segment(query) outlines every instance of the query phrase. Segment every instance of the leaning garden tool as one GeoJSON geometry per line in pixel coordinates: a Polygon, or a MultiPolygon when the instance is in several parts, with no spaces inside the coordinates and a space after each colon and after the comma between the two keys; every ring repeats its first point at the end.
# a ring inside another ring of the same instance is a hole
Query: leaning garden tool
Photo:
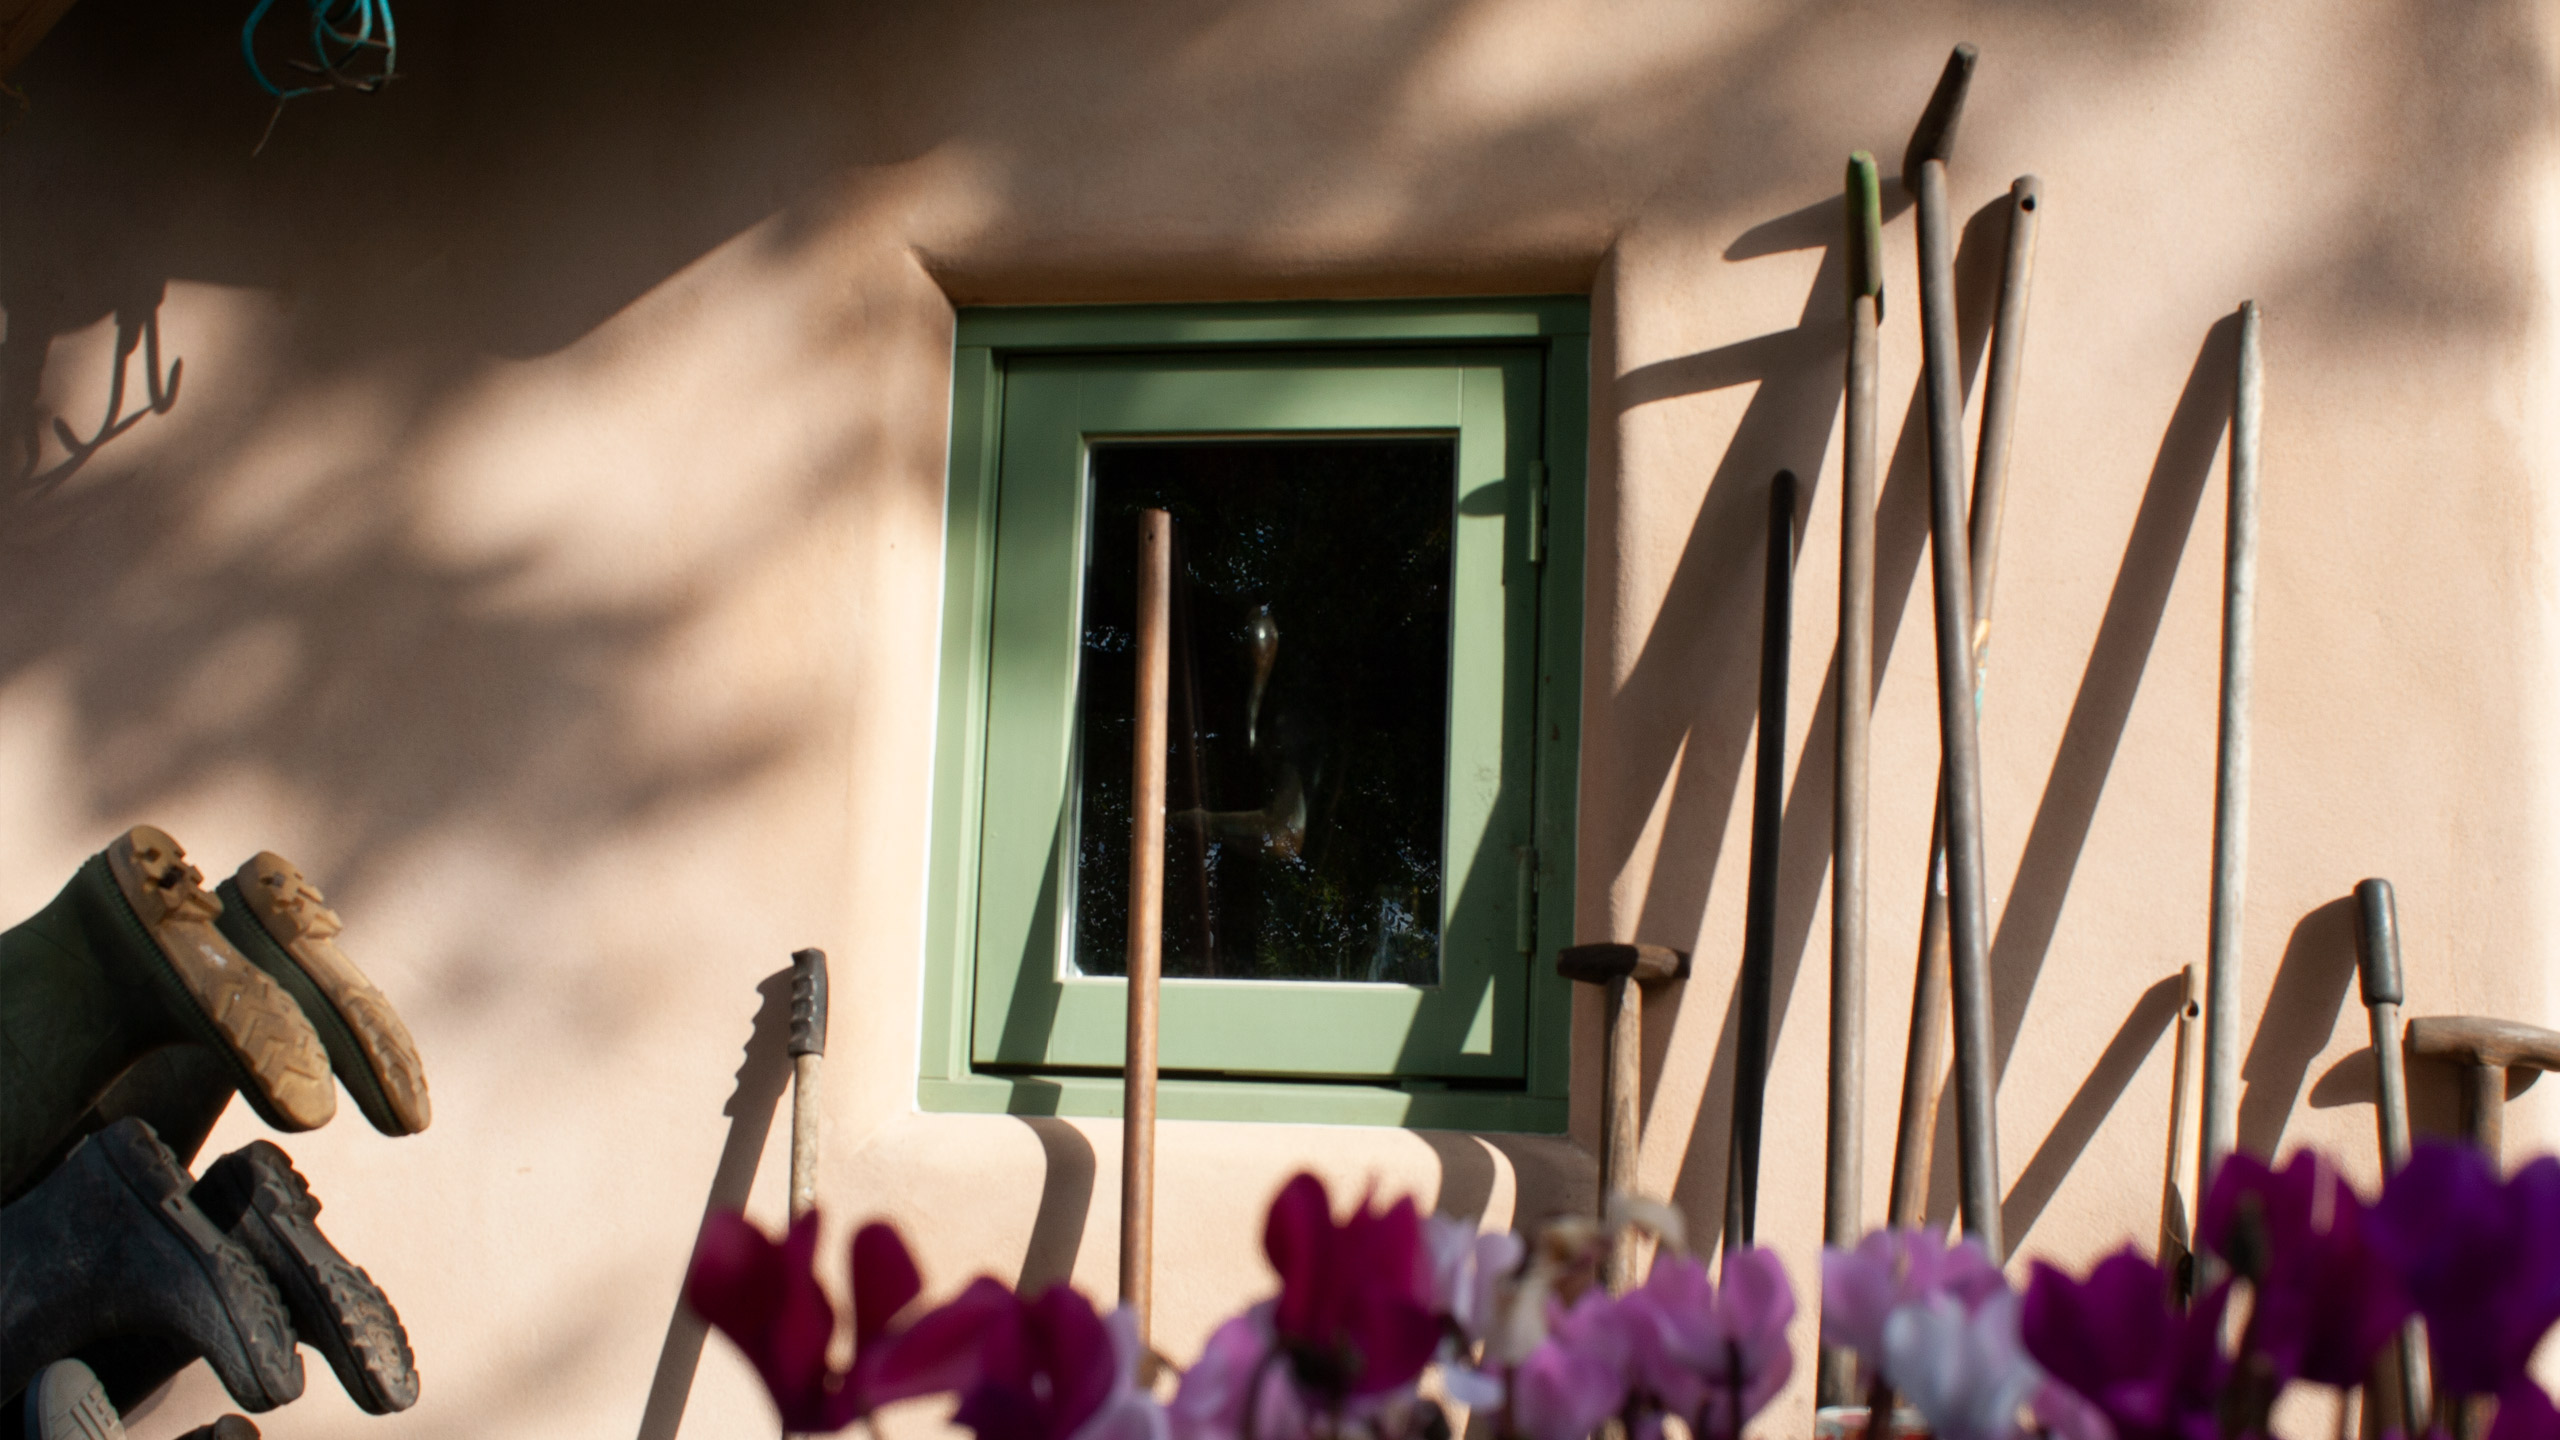
{"type": "Polygon", "coordinates": [[[2157,1254],[2159,1266],[2170,1273],[2182,1303],[2192,1292],[2192,1264],[2196,1193],[2186,1168],[2192,1149],[2188,1126],[2194,1093],[2192,1077],[2197,1023],[2200,1015],[2194,965],[2182,969],[2179,1005],[2176,1017],[2165,1172],[2157,1254]]]}
{"type": "MultiPolygon", "coordinates": [[[[1987,655],[2018,377],[2022,362],[2025,318],[2040,202],[2036,177],[2026,175],[2013,182],[2010,199],[2010,226],[1993,332],[1969,520],[1976,709],[1980,708],[1987,655]]],[[[1889,1198],[1889,1224],[1918,1225],[1924,1205],[1937,1102],[1943,1080],[1948,1025],[1950,950],[1945,859],[1944,809],[1940,810],[1933,836],[1907,1056],[1889,1198]]]]}
{"type": "MultiPolygon", "coordinates": [[[[1688,953],[1656,945],[1605,943],[1569,947],[1560,952],[1556,969],[1565,979],[1600,986],[1604,1005],[1604,1054],[1599,1165],[1601,1182],[1596,1213],[1606,1219],[1612,1197],[1636,1193],[1642,1122],[1641,1091],[1643,986],[1687,978],[1691,962],[1688,953]]],[[[1625,1229],[1615,1239],[1604,1278],[1612,1293],[1622,1293],[1634,1283],[1636,1235],[1625,1229]]]]}
{"type": "MultiPolygon", "coordinates": [[[[2369,878],[2355,886],[2360,997],[2368,1010],[2370,1043],[2376,1066],[2376,1107],[2382,1165],[2386,1176],[2406,1163],[2411,1146],[2399,1012],[2404,996],[2393,890],[2388,880],[2369,878]]],[[[2394,1361],[2406,1435],[2423,1435],[2429,1408],[2421,1333],[2412,1319],[2396,1343],[2394,1361]]]]}
{"type": "Polygon", "coordinates": [[[2260,315],[2255,300],[2241,305],[2237,366],[2228,465],[2226,547],[2209,951],[2208,956],[2199,1182],[2210,1185],[2214,1166],[2236,1143],[2240,1049],[2241,932],[2248,833],[2248,796],[2250,776],[2249,714],[2253,675],[2252,630],[2256,577],[2260,418],[2260,315]]]}
{"type": "Polygon", "coordinates": [[[788,1047],[794,1068],[790,1165],[790,1212],[795,1219],[813,1208],[819,1147],[820,1108],[816,1089],[825,1048],[828,1019],[828,976],[826,955],[821,949],[807,948],[794,952],[788,1047]]]}
{"type": "MultiPolygon", "coordinates": [[[[1824,1229],[1825,1245],[1846,1250],[1861,1234],[1866,963],[1866,859],[1873,654],[1875,511],[1875,427],[1879,328],[1883,291],[1880,249],[1881,205],[1875,163],[1861,150],[1849,158],[1845,185],[1849,328],[1841,489],[1841,561],[1836,675],[1835,793],[1824,1229]]],[[[1844,1347],[1824,1350],[1817,1385],[1818,1406],[1849,1404],[1856,1358],[1844,1347]]]]}
{"type": "Polygon", "coordinates": [[[1744,945],[1737,1001],[1735,1084],[1723,1243],[1726,1248],[1752,1243],[1756,1232],[1756,1190],[1766,1086],[1773,983],[1778,868],[1785,792],[1786,690],[1790,645],[1796,480],[1791,470],[1779,470],[1771,485],[1753,813],[1744,945]]]}
{"type": "Polygon", "coordinates": [[[1148,1336],[1151,1308],[1154,1156],[1163,899],[1172,524],[1169,512],[1152,508],[1140,514],[1136,636],[1137,673],[1131,801],[1131,862],[1127,972],[1127,1016],[1124,1078],[1120,1298],[1135,1311],[1142,1345],[1148,1336]]]}
{"type": "Polygon", "coordinates": [[[1996,1259],[2002,1255],[1992,1063],[1979,740],[1973,648],[1972,580],[1966,521],[1961,398],[1946,166],[1977,52],[1962,44],[1953,53],[1905,156],[1903,176],[1917,198],[1920,294],[1931,487],[1931,543],[1941,742],[1948,926],[1957,1095],[1960,1187],[1964,1225],[1996,1259]]]}
{"type": "Polygon", "coordinates": [[[2511,1072],[2524,1071],[2528,1085],[2541,1073],[2560,1069],[2560,1032],[2522,1023],[2477,1016],[2421,1017],[2408,1022],[2405,1045],[2412,1056],[2449,1061],[2460,1069],[2463,1096],[2463,1134],[2495,1164],[2501,1161],[2503,1112],[2511,1072]]]}

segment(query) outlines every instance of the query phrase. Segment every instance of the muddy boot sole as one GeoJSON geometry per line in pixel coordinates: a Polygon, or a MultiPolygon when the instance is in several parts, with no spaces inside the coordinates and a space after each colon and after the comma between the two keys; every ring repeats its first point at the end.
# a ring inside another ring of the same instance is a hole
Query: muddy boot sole
{"type": "Polygon", "coordinates": [[[368,1274],[337,1250],[315,1224],[321,1206],[283,1151],[268,1141],[256,1141],[209,1166],[194,1195],[208,1216],[247,1246],[279,1286],[299,1338],[322,1352],[350,1397],[369,1413],[386,1414],[408,1409],[418,1397],[418,1376],[406,1333],[390,1300],[368,1274]]]}
{"type": "Polygon", "coordinates": [[[218,888],[223,909],[217,925],[241,952],[276,980],[292,996],[319,1035],[335,1071],[370,1122],[383,1133],[396,1136],[423,1132],[432,1119],[425,1069],[409,1031],[393,1007],[336,943],[343,924],[320,893],[293,864],[272,852],[260,852],[218,888]]]}
{"type": "Polygon", "coordinates": [[[235,1062],[241,1092],[269,1125],[288,1132],[315,1128],[333,1117],[337,1101],[325,1046],[292,996],[261,968],[249,962],[216,925],[222,903],[201,885],[201,875],[168,833],[146,825],[135,827],[108,847],[104,857],[118,891],[162,964],[146,968],[204,1043],[235,1062]]]}

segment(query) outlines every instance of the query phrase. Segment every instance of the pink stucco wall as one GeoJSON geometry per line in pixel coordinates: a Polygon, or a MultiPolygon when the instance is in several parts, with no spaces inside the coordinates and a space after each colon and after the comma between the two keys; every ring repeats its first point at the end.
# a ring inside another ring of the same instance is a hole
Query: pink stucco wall
{"type": "MultiPolygon", "coordinates": [[[[1837,555],[1838,173],[1853,147],[1893,161],[1952,41],[1983,49],[1954,178],[1959,218],[2034,171],[2046,198],[1984,735],[2009,1235],[2021,1251],[2075,1261],[2154,1230],[2167,1099],[2166,991],[2205,940],[2230,311],[2251,296],[2267,309],[2267,441],[2242,1140],[2328,1146],[2371,1180],[2369,1075],[2344,896],[2366,874],[2397,882],[2414,1013],[2483,1012],[2560,1026],[2560,861],[2553,725],[2560,475],[2560,30],[2547,7],[2279,4],[1288,3],[872,6],[403,6],[403,79],[382,97],[298,101],[254,157],[264,120],[220,7],[83,0],[16,76],[29,109],[1,140],[0,913],[24,914],[125,823],[167,825],[212,869],[276,847],[331,889],[354,951],[403,1006],[433,1067],[435,1128],[391,1143],[349,1117],[288,1145],[328,1205],[324,1224],[398,1300],[420,1353],[426,1398],[400,1418],[365,1421],[315,1361],[309,1397],[261,1421],[274,1436],[763,1435],[770,1418],[743,1367],[676,1313],[676,1284],[707,1198],[743,1192],[768,1220],[783,1203],[778,1074],[746,1044],[766,978],[801,944],[836,958],[824,1196],[834,1225],[885,1212],[909,1229],[938,1287],[980,1271],[1112,1287],[1117,1127],[917,1114],[914,1097],[952,306],[970,303],[1589,291],[1596,316],[1579,902],[1584,934],[1693,948],[1698,976],[1649,1016],[1644,1180],[1707,1223],[1719,1208],[1751,756],[1762,483],[1782,463],[1814,477],[1800,575],[1765,1231],[1809,1285],[1819,1227],[1832,607],[1837,555]],[[119,334],[152,323],[176,400],[84,455],[107,405],[119,334]]],[[[1578,1027],[1573,1140],[1169,1123],[1162,1138],[1161,1336],[1178,1356],[1260,1287],[1259,1209],[1295,1167],[1524,1220],[1588,1196],[1597,1013],[1578,1027]]],[[[1879,1217],[1935,766],[1910,222],[1889,226],[1868,1209],[1879,1217]]],[[[135,1428],[154,1440],[209,1418],[220,1392],[199,1368],[135,1428]]],[[[2558,1085],[2510,1110],[2510,1151],[2560,1145],[2558,1085]]],[[[1997,263],[1976,230],[1959,260],[1967,335],[1978,340],[1997,263]]],[[[2421,1074],[2421,1123],[2451,1124],[2451,1087],[2421,1074]]],[[[1802,1432],[1802,1387],[1772,1412],[1771,1435],[1802,1432]]]]}

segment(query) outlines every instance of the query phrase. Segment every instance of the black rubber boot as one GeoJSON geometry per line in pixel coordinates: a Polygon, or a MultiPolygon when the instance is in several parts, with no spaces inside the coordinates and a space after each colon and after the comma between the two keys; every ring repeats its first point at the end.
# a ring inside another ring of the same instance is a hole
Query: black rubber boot
{"type": "Polygon", "coordinates": [[[418,1397],[418,1379],[406,1333],[391,1302],[364,1270],[345,1259],[315,1224],[321,1205],[280,1147],[258,1140],[208,1166],[193,1195],[205,1215],[252,1251],[283,1293],[297,1337],[324,1354],[350,1397],[369,1413],[386,1414],[410,1408],[418,1397]]]}
{"type": "Polygon", "coordinates": [[[268,1410],[301,1394],[304,1375],[283,1299],[253,1253],[214,1224],[189,1197],[190,1180],[147,1125],[126,1119],[88,1139],[44,1181],[0,1212],[0,1395],[15,1395],[46,1366],[116,1335],[146,1338],[207,1361],[236,1402],[250,1411],[268,1410]]]}
{"type": "Polygon", "coordinates": [[[291,996],[235,948],[213,922],[221,907],[172,838],[153,827],[140,825],[89,860],[43,911],[0,934],[0,1197],[13,1198],[44,1176],[46,1164],[115,1080],[144,1055],[165,1046],[193,1043],[209,1050],[267,1123],[283,1130],[309,1129],[330,1119],[336,1103],[326,1050],[291,996]]]}
{"type": "Polygon", "coordinates": [[[431,1110],[425,1069],[406,1026],[389,1002],[337,944],[343,924],[322,895],[291,862],[272,852],[259,852],[217,889],[224,908],[216,923],[227,938],[292,996],[325,1045],[332,1068],[371,1124],[385,1135],[402,1136],[421,1132],[430,1124],[431,1110]]]}
{"type": "Polygon", "coordinates": [[[260,1440],[260,1430],[251,1422],[240,1415],[229,1415],[185,1433],[179,1440],[260,1440]]]}

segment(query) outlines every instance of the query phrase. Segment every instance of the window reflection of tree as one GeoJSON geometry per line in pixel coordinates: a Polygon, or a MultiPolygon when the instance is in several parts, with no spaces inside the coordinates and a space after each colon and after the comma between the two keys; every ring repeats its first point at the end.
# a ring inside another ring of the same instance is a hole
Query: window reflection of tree
{"type": "Polygon", "coordinates": [[[1437,980],[1454,446],[1443,439],[1178,442],[1096,446],[1094,521],[1086,586],[1077,939],[1077,967],[1086,974],[1118,974],[1125,962],[1134,515],[1158,505],[1175,515],[1177,546],[1165,937],[1168,976],[1432,983],[1437,980]]]}

